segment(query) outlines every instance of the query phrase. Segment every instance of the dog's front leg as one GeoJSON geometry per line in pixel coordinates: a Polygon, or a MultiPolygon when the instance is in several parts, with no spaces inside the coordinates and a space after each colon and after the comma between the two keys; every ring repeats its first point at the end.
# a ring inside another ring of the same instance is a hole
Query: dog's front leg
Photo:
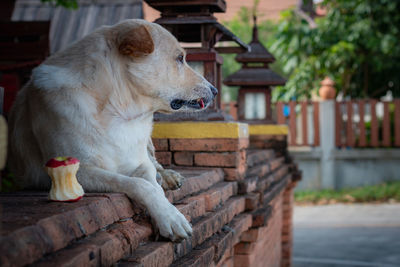
{"type": "Polygon", "coordinates": [[[95,167],[82,164],[77,177],[86,191],[105,192],[119,192],[124,193],[130,198],[145,207],[155,222],[156,226],[159,230],[161,235],[175,241],[188,238],[191,235],[192,231],[190,224],[186,219],[183,214],[178,211],[165,197],[162,191],[158,190],[148,181],[142,178],[125,176],[117,173],[112,172],[95,167]]]}
{"type": "Polygon", "coordinates": [[[155,157],[154,147],[151,139],[150,139],[147,146],[148,155],[157,172],[157,177],[160,178],[160,183],[163,189],[166,190],[174,190],[179,188],[182,186],[182,182],[184,178],[181,174],[173,170],[169,169],[164,169],[157,161],[155,157]]]}

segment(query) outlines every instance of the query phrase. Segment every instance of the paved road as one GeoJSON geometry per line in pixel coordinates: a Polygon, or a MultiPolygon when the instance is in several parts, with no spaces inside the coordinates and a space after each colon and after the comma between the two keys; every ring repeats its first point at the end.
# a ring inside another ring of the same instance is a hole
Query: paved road
{"type": "Polygon", "coordinates": [[[348,267],[352,266],[381,267],[400,267],[400,204],[381,204],[377,205],[371,204],[358,204],[346,205],[339,204],[335,205],[302,207],[296,206],[294,212],[294,249],[293,262],[294,267],[348,267]]]}

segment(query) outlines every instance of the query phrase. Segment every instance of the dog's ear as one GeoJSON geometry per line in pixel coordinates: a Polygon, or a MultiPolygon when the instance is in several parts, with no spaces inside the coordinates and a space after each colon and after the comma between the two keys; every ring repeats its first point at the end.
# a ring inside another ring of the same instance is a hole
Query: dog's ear
{"type": "Polygon", "coordinates": [[[139,26],[126,32],[119,38],[120,40],[118,49],[121,54],[129,56],[137,57],[144,56],[150,54],[154,51],[154,43],[152,38],[147,28],[143,25],[139,25],[139,26]]]}

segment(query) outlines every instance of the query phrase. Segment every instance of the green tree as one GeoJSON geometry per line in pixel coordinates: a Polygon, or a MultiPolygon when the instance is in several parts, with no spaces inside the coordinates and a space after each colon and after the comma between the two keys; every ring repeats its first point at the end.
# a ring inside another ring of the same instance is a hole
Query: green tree
{"type": "Polygon", "coordinates": [[[326,76],[333,78],[337,84],[337,89],[346,96],[355,97],[378,97],[391,90],[395,96],[400,97],[400,43],[400,1],[382,0],[333,0],[323,2],[328,11],[325,17],[315,19],[316,27],[310,27],[310,24],[293,10],[284,12],[274,36],[274,41],[270,48],[283,67],[282,69],[289,79],[286,85],[275,90],[275,98],[288,99],[294,97],[298,99],[308,97],[320,87],[320,81],[326,76]]]}
{"type": "Polygon", "coordinates": [[[77,9],[78,7],[78,5],[77,0],[40,0],[44,3],[51,3],[56,5],[57,6],[61,6],[70,9],[77,9]]]}

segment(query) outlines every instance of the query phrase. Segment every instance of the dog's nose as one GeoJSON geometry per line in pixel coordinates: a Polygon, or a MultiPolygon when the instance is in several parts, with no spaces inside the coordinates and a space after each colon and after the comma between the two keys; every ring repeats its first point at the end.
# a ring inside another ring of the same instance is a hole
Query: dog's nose
{"type": "Polygon", "coordinates": [[[214,97],[215,96],[218,94],[218,91],[214,86],[210,85],[210,89],[214,97]]]}

